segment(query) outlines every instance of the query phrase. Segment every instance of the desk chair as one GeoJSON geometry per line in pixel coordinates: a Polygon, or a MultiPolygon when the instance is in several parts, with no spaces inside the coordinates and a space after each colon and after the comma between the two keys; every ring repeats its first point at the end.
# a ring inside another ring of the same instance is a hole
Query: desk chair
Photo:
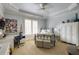
{"type": "Polygon", "coordinates": [[[19,49],[20,41],[21,40],[23,40],[21,39],[26,37],[22,35],[22,32],[20,32],[19,35],[14,37],[14,47],[17,45],[19,49]]]}

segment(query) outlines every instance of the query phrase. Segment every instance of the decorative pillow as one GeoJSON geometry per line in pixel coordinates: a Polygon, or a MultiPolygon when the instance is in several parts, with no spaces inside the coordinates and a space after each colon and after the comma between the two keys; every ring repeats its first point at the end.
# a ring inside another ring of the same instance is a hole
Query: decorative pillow
{"type": "Polygon", "coordinates": [[[0,39],[3,38],[3,34],[4,36],[2,29],[0,29],[0,39]]]}

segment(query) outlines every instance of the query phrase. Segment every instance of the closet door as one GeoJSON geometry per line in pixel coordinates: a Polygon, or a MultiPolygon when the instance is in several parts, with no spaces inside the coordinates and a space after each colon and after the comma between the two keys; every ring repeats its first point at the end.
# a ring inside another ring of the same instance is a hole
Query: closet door
{"type": "Polygon", "coordinates": [[[62,24],[60,31],[61,40],[66,42],[66,24],[62,24]]]}
{"type": "Polygon", "coordinates": [[[78,45],[78,25],[79,27],[78,22],[74,22],[72,28],[72,43],[78,45]]]}
{"type": "Polygon", "coordinates": [[[66,23],[66,42],[71,43],[72,43],[72,23],[66,23]]]}

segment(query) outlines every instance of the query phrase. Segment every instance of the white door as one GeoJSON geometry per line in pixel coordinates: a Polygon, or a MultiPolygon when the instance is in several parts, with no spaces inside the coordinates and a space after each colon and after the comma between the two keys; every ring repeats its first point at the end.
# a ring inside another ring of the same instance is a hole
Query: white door
{"type": "Polygon", "coordinates": [[[66,39],[68,40],[65,40],[69,43],[72,43],[72,23],[66,23],[66,39]]]}
{"type": "Polygon", "coordinates": [[[26,18],[25,23],[25,34],[27,35],[31,34],[31,28],[32,30],[31,25],[31,20],[27,20],[26,18]]]}
{"type": "Polygon", "coordinates": [[[72,43],[74,44],[78,44],[78,22],[74,22],[73,24],[72,31],[72,43]]]}
{"type": "Polygon", "coordinates": [[[62,24],[61,26],[60,33],[61,39],[62,41],[66,41],[66,29],[65,24],[62,24]]]}
{"type": "Polygon", "coordinates": [[[37,34],[38,30],[38,21],[37,20],[33,20],[32,24],[33,26],[33,31],[32,29],[33,33],[33,34],[37,34]]]}

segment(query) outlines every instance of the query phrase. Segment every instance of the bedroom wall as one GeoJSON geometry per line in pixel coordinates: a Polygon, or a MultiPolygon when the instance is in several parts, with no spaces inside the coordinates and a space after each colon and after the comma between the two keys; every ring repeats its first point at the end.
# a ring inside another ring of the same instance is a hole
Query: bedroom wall
{"type": "Polygon", "coordinates": [[[25,19],[39,20],[38,21],[38,30],[40,33],[40,28],[45,27],[45,20],[41,18],[35,18],[27,17],[26,15],[26,17],[15,12],[8,11],[4,12],[4,14],[5,18],[16,19],[18,22],[17,26],[18,28],[18,32],[22,23],[23,28],[22,29],[24,34],[25,32],[25,23],[24,25],[25,21],[24,23],[25,19]],[[8,13],[9,12],[11,13],[8,13]]]}
{"type": "Polygon", "coordinates": [[[4,16],[3,11],[3,7],[1,3],[0,4],[0,16],[4,16]]]}
{"type": "Polygon", "coordinates": [[[15,15],[13,14],[4,13],[4,17],[7,18],[13,19],[17,20],[17,30],[19,31],[21,24],[23,24],[23,21],[21,16],[16,14],[15,15]]]}
{"type": "MultiPolygon", "coordinates": [[[[64,12],[60,13],[56,15],[51,15],[53,14],[50,15],[47,21],[47,27],[50,28],[55,27],[53,28],[57,27],[61,22],[62,24],[62,21],[73,20],[75,19],[75,13],[78,13],[79,14],[79,7],[76,7],[76,8],[72,10],[68,10],[64,12]]],[[[77,16],[79,17],[79,15],[77,16]]]]}

